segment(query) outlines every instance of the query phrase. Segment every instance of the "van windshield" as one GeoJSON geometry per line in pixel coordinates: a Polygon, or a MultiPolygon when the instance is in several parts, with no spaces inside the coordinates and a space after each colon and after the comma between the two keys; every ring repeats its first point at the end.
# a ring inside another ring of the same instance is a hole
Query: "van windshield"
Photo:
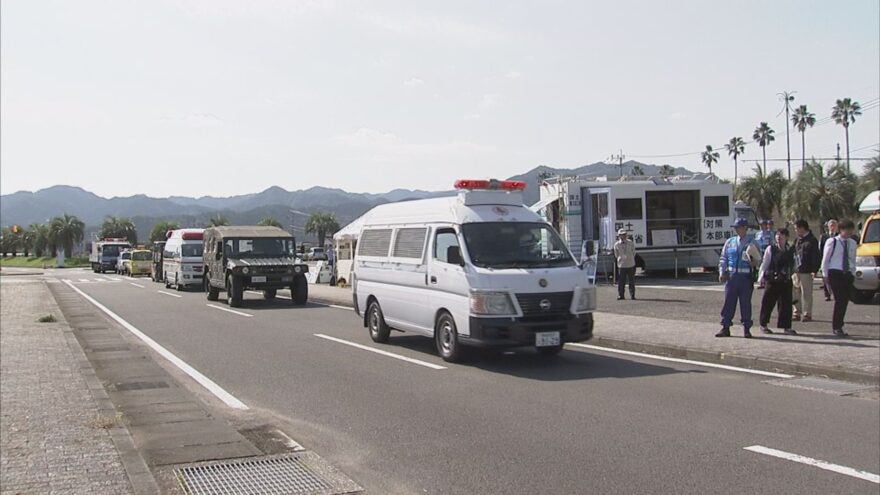
{"type": "Polygon", "coordinates": [[[199,243],[200,244],[183,244],[181,247],[181,253],[182,257],[202,257],[203,253],[203,244],[199,243]]]}
{"type": "Polygon", "coordinates": [[[877,219],[870,222],[865,230],[862,235],[862,243],[871,243],[880,242],[880,219],[877,219]]]}
{"type": "Polygon", "coordinates": [[[575,262],[560,237],[549,225],[541,223],[509,222],[487,222],[462,224],[462,232],[472,264],[484,268],[534,268],[574,266],[575,262]]]}
{"type": "Polygon", "coordinates": [[[151,253],[147,251],[136,251],[131,254],[131,259],[135,261],[141,261],[150,260],[151,258],[151,253]]]}

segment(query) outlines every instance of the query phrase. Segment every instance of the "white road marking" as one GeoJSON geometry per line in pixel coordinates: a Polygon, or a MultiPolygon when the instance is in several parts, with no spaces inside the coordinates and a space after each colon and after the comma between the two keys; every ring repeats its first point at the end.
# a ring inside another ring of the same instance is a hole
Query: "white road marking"
{"type": "Polygon", "coordinates": [[[70,283],[73,281],[70,279],[63,279],[63,282],[66,283],[70,283]]]}
{"type": "Polygon", "coordinates": [[[743,368],[726,365],[683,359],[655,355],[617,349],[587,344],[573,343],[568,343],[565,345],[590,349],[605,352],[621,354],[656,360],[699,366],[752,374],[771,377],[787,379],[795,377],[793,375],[743,368]]]}
{"type": "Polygon", "coordinates": [[[249,407],[211,380],[156,342],[125,320],[69,282],[66,282],[68,286],[139,338],[159,354],[176,366],[204,387],[229,406],[236,409],[247,410],[249,407]]]}
{"type": "Polygon", "coordinates": [[[251,314],[242,312],[222,307],[217,305],[211,304],[207,304],[207,306],[216,309],[224,311],[242,316],[248,317],[252,317],[255,315],[251,314]]]}
{"type": "Polygon", "coordinates": [[[145,288],[145,286],[136,283],[130,282],[129,283],[130,285],[135,286],[141,288],[145,288]]]}
{"type": "Polygon", "coordinates": [[[89,281],[91,280],[82,278],[78,280],[80,281],[78,282],[86,283],[91,282],[89,281]]]}
{"type": "Polygon", "coordinates": [[[438,370],[446,369],[446,367],[396,354],[382,350],[329,336],[322,334],[313,334],[317,337],[329,340],[372,352],[404,361],[419,365],[433,369],[438,370]]]}
{"type": "Polygon", "coordinates": [[[296,452],[304,451],[306,449],[302,445],[297,442],[290,437],[284,432],[276,428],[275,430],[278,434],[286,439],[285,445],[289,448],[296,452]]]}
{"type": "Polygon", "coordinates": [[[93,281],[98,282],[106,282],[110,281],[109,279],[99,278],[98,278],[93,281]]]}
{"type": "Polygon", "coordinates": [[[183,296],[160,290],[157,290],[158,293],[178,298],[182,298],[183,296]]]}
{"type": "Polygon", "coordinates": [[[744,449],[750,451],[787,460],[804,464],[816,467],[841,474],[880,484],[880,475],[847,467],[834,464],[824,461],[757,445],[746,447],[744,449]]]}

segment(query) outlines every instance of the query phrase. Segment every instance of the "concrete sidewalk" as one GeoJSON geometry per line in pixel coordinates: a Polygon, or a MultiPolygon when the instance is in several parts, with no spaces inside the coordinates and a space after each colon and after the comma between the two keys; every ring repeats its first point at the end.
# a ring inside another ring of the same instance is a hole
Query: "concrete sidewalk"
{"type": "Polygon", "coordinates": [[[0,493],[132,493],[132,488],[112,436],[114,429],[120,428],[117,417],[104,414],[91,392],[75,352],[82,353],[70,334],[70,329],[43,281],[37,277],[0,277],[0,383],[0,493]],[[38,323],[37,318],[51,314],[57,322],[38,323]]]}
{"type": "MultiPolygon", "coordinates": [[[[719,325],[712,323],[634,316],[597,312],[592,344],[626,350],[785,373],[814,375],[875,385],[880,384],[880,340],[858,337],[839,339],[827,333],[799,332],[798,337],[779,334],[764,335],[755,327],[752,340],[742,338],[741,326],[731,328],[732,338],[714,338],[719,325]]],[[[352,307],[351,289],[314,284],[310,286],[310,301],[352,307]]]]}

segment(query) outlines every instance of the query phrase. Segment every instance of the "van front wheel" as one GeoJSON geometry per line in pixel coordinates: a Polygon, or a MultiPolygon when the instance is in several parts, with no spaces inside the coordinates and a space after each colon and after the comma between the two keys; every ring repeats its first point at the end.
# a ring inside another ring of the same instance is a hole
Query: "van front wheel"
{"type": "Polygon", "coordinates": [[[368,326],[371,339],[375,342],[380,343],[384,343],[388,342],[390,334],[390,328],[386,323],[380,306],[378,302],[374,300],[370,303],[367,314],[368,316],[368,326]]]}
{"type": "Polygon", "coordinates": [[[438,317],[435,327],[435,342],[437,350],[442,359],[448,362],[456,362],[461,361],[464,355],[464,350],[458,339],[457,328],[453,318],[450,314],[444,312],[438,317]]]}

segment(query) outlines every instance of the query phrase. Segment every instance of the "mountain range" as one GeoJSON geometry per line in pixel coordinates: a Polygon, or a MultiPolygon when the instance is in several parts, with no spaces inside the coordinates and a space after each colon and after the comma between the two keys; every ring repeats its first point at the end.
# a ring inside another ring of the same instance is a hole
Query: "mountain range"
{"type": "MultiPolygon", "coordinates": [[[[454,190],[433,191],[397,189],[381,194],[353,193],[338,189],[317,186],[303,190],[289,191],[275,185],[261,192],[227,197],[204,196],[197,198],[178,196],[155,198],[141,194],[127,197],[104,198],[79,187],[59,185],[32,192],[23,191],[0,196],[0,225],[7,226],[14,224],[27,226],[32,223],[42,223],[53,217],[66,213],[78,216],[86,225],[87,236],[96,231],[106,216],[130,217],[137,227],[139,239],[147,239],[153,226],[163,220],[175,221],[182,226],[204,226],[212,216],[219,214],[228,218],[232,224],[253,224],[267,216],[274,217],[293,230],[298,237],[303,236],[302,229],[310,214],[318,212],[335,213],[340,225],[344,225],[376,205],[391,202],[452,195],[454,190]]],[[[528,185],[524,193],[526,205],[536,203],[540,195],[539,186],[544,175],[611,176],[631,173],[634,166],[639,165],[646,175],[658,175],[660,166],[628,161],[621,167],[601,162],[572,169],[556,168],[542,165],[508,179],[525,181],[528,185]]],[[[675,168],[676,175],[693,173],[683,168],[675,168]]]]}

